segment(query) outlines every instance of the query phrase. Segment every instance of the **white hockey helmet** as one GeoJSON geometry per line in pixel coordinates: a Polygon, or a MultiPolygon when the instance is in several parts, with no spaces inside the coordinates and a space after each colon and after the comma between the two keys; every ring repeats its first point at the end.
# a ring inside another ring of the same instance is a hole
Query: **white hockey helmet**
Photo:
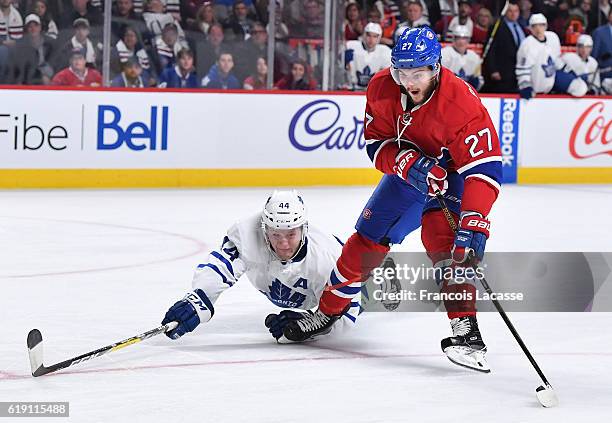
{"type": "Polygon", "coordinates": [[[593,40],[591,36],[587,34],[582,34],[578,37],[576,45],[579,46],[593,46],[593,40]]]}
{"type": "Polygon", "coordinates": [[[308,226],[307,214],[305,205],[300,195],[294,190],[288,191],[274,191],[272,195],[268,198],[264,207],[261,220],[262,224],[262,230],[268,246],[274,255],[275,253],[271,247],[267,233],[267,229],[276,229],[287,230],[297,228],[302,228],[301,243],[295,254],[300,250],[304,243],[306,238],[308,226]]]}
{"type": "Polygon", "coordinates": [[[453,29],[452,34],[454,38],[471,38],[472,34],[469,28],[465,25],[458,25],[453,29]]]}
{"type": "Polygon", "coordinates": [[[532,14],[529,20],[529,26],[531,26],[539,24],[547,24],[547,19],[544,14],[538,13],[534,13],[536,14],[532,14]]]}

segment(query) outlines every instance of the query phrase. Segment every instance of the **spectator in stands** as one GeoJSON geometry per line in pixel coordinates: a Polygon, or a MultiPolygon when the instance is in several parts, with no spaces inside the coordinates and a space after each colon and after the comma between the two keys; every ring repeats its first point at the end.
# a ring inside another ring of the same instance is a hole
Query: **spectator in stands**
{"type": "Polygon", "coordinates": [[[594,94],[599,94],[601,90],[601,85],[598,67],[598,62],[591,55],[593,45],[593,41],[592,37],[586,34],[581,34],[578,39],[576,52],[569,52],[562,55],[562,59],[565,64],[564,71],[573,73],[584,80],[587,84],[589,93],[594,94]]]}
{"type": "Polygon", "coordinates": [[[391,50],[386,46],[379,43],[382,36],[382,29],[378,23],[368,23],[365,28],[364,34],[360,40],[356,40],[348,41],[346,45],[345,58],[345,64],[348,74],[348,79],[352,89],[356,90],[365,91],[371,78],[373,77],[375,73],[390,66],[391,64],[391,50]]]}
{"type": "Polygon", "coordinates": [[[256,71],[257,59],[260,57],[267,57],[267,31],[261,22],[254,22],[250,31],[251,37],[246,41],[235,46],[233,53],[235,65],[234,72],[237,78],[242,81],[248,76],[254,74],[256,71]]]}
{"type": "Polygon", "coordinates": [[[237,78],[232,72],[234,65],[233,57],[231,53],[227,52],[222,52],[219,57],[216,64],[212,66],[209,72],[202,80],[201,84],[203,88],[216,89],[240,89],[242,86],[237,78]]]}
{"type": "Polygon", "coordinates": [[[445,38],[448,40],[452,40],[453,38],[455,28],[460,25],[466,27],[469,33],[471,39],[473,32],[474,23],[471,18],[472,9],[471,0],[458,0],[458,15],[452,18],[448,26],[445,38]]]}
{"type": "Polygon", "coordinates": [[[179,39],[178,27],[173,23],[168,23],[163,29],[160,38],[157,39],[155,43],[155,48],[156,64],[158,72],[161,73],[165,68],[174,66],[178,54],[181,50],[189,48],[186,42],[179,39]]]}
{"type": "Polygon", "coordinates": [[[516,3],[510,2],[505,15],[499,26],[483,64],[485,84],[482,90],[483,92],[498,93],[517,93],[517,84],[515,72],[516,62],[516,55],[519,47],[525,38],[525,33],[518,23],[518,19],[520,11],[516,3]]]}
{"type": "Polygon", "coordinates": [[[549,7],[546,15],[550,23],[549,29],[554,32],[559,36],[561,40],[565,41],[565,34],[568,27],[569,19],[569,0],[558,0],[557,7],[555,8],[549,7]]]}
{"type": "Polygon", "coordinates": [[[181,2],[182,22],[184,23],[185,29],[197,30],[197,15],[204,5],[210,6],[210,12],[216,22],[216,18],[214,12],[213,5],[211,0],[183,0],[181,2]]]}
{"type": "Polygon", "coordinates": [[[602,88],[604,89],[607,94],[612,94],[612,9],[610,9],[608,13],[608,23],[596,28],[593,32],[593,43],[594,41],[592,55],[598,62],[600,67],[602,88]]]}
{"type": "Polygon", "coordinates": [[[148,29],[153,35],[155,41],[161,38],[163,29],[169,24],[174,24],[177,30],[178,37],[181,41],[185,39],[185,34],[178,20],[171,14],[166,12],[164,4],[161,0],[147,0],[145,4],[145,11],[142,16],[148,29]]]}
{"type": "Polygon", "coordinates": [[[166,67],[160,76],[160,82],[158,86],[161,88],[198,88],[198,84],[197,77],[194,66],[194,59],[193,52],[187,48],[184,48],[179,51],[177,55],[177,64],[171,67],[166,67]]]}
{"type": "Polygon", "coordinates": [[[324,11],[321,3],[316,0],[304,0],[302,7],[301,20],[293,26],[289,26],[290,36],[298,38],[318,39],[323,38],[324,28],[324,11]]]}
{"type": "Polygon", "coordinates": [[[236,0],[233,5],[231,17],[224,22],[223,26],[225,31],[227,41],[244,41],[250,37],[250,28],[253,22],[253,20],[248,17],[249,12],[247,6],[243,0],[236,0]]]}
{"type": "MultiPolygon", "coordinates": [[[[378,8],[372,7],[368,12],[367,17],[367,21],[377,23],[383,27],[383,20],[382,15],[378,8]]],[[[384,28],[380,43],[389,47],[391,47],[394,45],[393,34],[385,38],[384,28]]]]}
{"type": "MultiPolygon", "coordinates": [[[[130,26],[137,34],[139,38],[149,36],[147,27],[146,26],[140,15],[135,12],[133,0],[115,0],[115,2],[112,14],[112,22],[111,24],[112,32],[115,37],[122,38],[125,27],[130,26]]],[[[150,42],[148,38],[145,41],[150,42]]],[[[121,71],[117,68],[117,72],[121,71]]]]}
{"type": "Polygon", "coordinates": [[[598,7],[591,7],[591,14],[589,18],[589,21],[594,29],[596,27],[606,23],[608,14],[611,9],[612,5],[612,0],[598,0],[598,7]]]}
{"type": "Polygon", "coordinates": [[[206,75],[210,69],[216,62],[222,51],[230,51],[229,46],[224,41],[224,32],[222,26],[217,23],[210,26],[208,36],[206,40],[196,44],[196,59],[197,72],[199,76],[206,75]]]}
{"type": "Polygon", "coordinates": [[[52,82],[53,85],[69,86],[87,86],[92,87],[101,86],[102,82],[102,76],[97,70],[88,68],[84,50],[78,48],[71,51],[68,67],[60,71],[53,77],[52,82]]]}
{"type": "Polygon", "coordinates": [[[353,40],[357,40],[363,33],[365,23],[362,16],[361,6],[357,2],[352,2],[347,4],[345,12],[344,33],[344,37],[345,41],[353,40]]]}
{"type": "Polygon", "coordinates": [[[68,28],[73,25],[74,21],[80,18],[88,20],[88,26],[90,25],[95,27],[103,25],[103,17],[100,9],[93,6],[89,0],[72,0],[72,11],[65,13],[63,21],[61,23],[61,28],[68,28]]]}
{"type": "Polygon", "coordinates": [[[23,38],[23,20],[19,12],[10,1],[12,0],[0,0],[0,46],[11,47],[15,45],[17,40],[23,38]]]}
{"type": "Polygon", "coordinates": [[[142,88],[149,87],[150,85],[147,75],[143,70],[139,62],[136,58],[132,57],[121,63],[122,69],[121,73],[114,78],[111,83],[111,87],[134,88],[142,88]]]}
{"type": "MultiPolygon", "coordinates": [[[[218,20],[223,21],[227,20],[231,15],[231,13],[235,0],[216,0],[212,3],[214,3],[215,14],[218,20]]],[[[254,0],[242,0],[250,11],[253,7],[254,0]]]]}
{"type": "Polygon", "coordinates": [[[450,22],[454,17],[458,15],[459,9],[457,0],[439,0],[440,13],[441,17],[435,24],[434,28],[436,32],[444,37],[447,33],[450,22]]]}
{"type": "Polygon", "coordinates": [[[62,63],[68,62],[68,58],[72,55],[72,51],[76,49],[83,49],[86,61],[88,67],[93,68],[99,68],[102,58],[101,46],[90,38],[90,25],[86,18],[77,18],[73,23],[74,33],[73,37],[66,42],[61,50],[59,58],[60,62],[56,64],[56,68],[60,68],[62,63]]]}
{"type": "Polygon", "coordinates": [[[23,38],[23,20],[18,10],[11,4],[11,0],[0,0],[0,83],[2,83],[6,80],[9,67],[10,48],[16,45],[16,40],[23,38]]]}
{"type": "Polygon", "coordinates": [[[376,8],[381,13],[381,19],[378,23],[380,24],[383,31],[381,43],[392,47],[394,44],[387,44],[384,40],[389,40],[394,41],[394,33],[397,27],[398,23],[401,19],[401,15],[398,1],[394,0],[375,0],[372,9],[376,8]]]}
{"type": "MultiPolygon", "coordinates": [[[[288,27],[282,20],[283,9],[281,4],[277,3],[275,10],[275,39],[277,43],[277,48],[280,47],[279,43],[284,43],[288,39],[290,35],[288,27]]],[[[268,22],[265,29],[269,31],[270,26],[270,22],[268,22]]]]}
{"type": "Polygon", "coordinates": [[[468,45],[470,41],[470,34],[469,29],[465,26],[459,25],[454,28],[454,37],[452,45],[444,47],[441,52],[442,57],[441,62],[443,66],[449,69],[453,72],[460,78],[469,83],[477,90],[481,88],[484,82],[481,72],[481,58],[473,51],[468,49],[468,45]]]}
{"type": "Polygon", "coordinates": [[[11,83],[15,84],[36,85],[48,85],[54,75],[54,71],[49,62],[53,52],[53,39],[42,33],[42,26],[40,17],[35,14],[29,14],[25,19],[25,26],[26,32],[23,38],[18,40],[12,55],[12,61],[11,83]]]}
{"type": "Polygon", "coordinates": [[[267,78],[268,68],[266,60],[262,55],[261,57],[257,58],[256,65],[256,72],[252,75],[248,77],[244,80],[243,87],[246,90],[263,90],[267,88],[267,78]]]}
{"type": "Polygon", "coordinates": [[[291,68],[291,73],[280,80],[274,85],[274,89],[289,90],[312,90],[316,89],[316,82],[308,77],[307,72],[307,66],[305,61],[299,59],[294,61],[291,68]]]}
{"type": "Polygon", "coordinates": [[[195,19],[187,18],[187,22],[190,28],[200,34],[204,34],[203,40],[205,39],[211,26],[217,22],[214,12],[212,2],[204,2],[197,10],[195,14],[195,19]]]}
{"type": "Polygon", "coordinates": [[[57,39],[58,33],[58,28],[48,8],[46,0],[35,0],[32,5],[32,12],[40,17],[42,28],[42,33],[52,39],[57,39]]]}
{"type": "Polygon", "coordinates": [[[493,23],[493,18],[491,13],[489,9],[483,7],[479,9],[473,31],[472,38],[472,42],[479,44],[484,44],[487,38],[489,30],[490,30],[493,23]]]}
{"type": "Polygon", "coordinates": [[[524,30],[527,30],[529,26],[529,19],[532,14],[533,4],[531,0],[519,0],[520,15],[518,19],[518,22],[524,30]]]}
{"type": "MultiPolygon", "coordinates": [[[[578,0],[577,7],[571,8],[569,12],[570,18],[580,18],[582,25],[582,30],[587,32],[591,32],[594,28],[589,21],[589,16],[591,13],[592,0],[578,0]]],[[[578,35],[576,35],[577,40],[578,35]]]]}
{"type": "Polygon", "coordinates": [[[139,17],[134,10],[133,0],[115,0],[112,12],[113,19],[121,18],[125,19],[134,20],[138,19],[139,17]]]}
{"type": "Polygon", "coordinates": [[[420,27],[425,25],[429,26],[430,22],[423,16],[423,4],[418,0],[404,0],[401,7],[402,17],[405,19],[399,23],[394,33],[393,41],[396,41],[406,28],[411,28],[420,27]]]}
{"type": "Polygon", "coordinates": [[[125,26],[122,31],[121,37],[111,51],[110,58],[110,69],[113,76],[122,72],[123,64],[132,59],[138,61],[141,72],[144,73],[144,78],[147,80],[152,77],[153,70],[151,64],[150,58],[142,45],[138,34],[133,27],[125,26]]]}

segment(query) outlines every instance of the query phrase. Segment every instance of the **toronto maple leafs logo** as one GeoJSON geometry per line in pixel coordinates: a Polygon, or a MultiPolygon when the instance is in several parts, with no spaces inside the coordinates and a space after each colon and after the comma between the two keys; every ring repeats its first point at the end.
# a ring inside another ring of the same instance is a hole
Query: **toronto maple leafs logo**
{"type": "Polygon", "coordinates": [[[300,308],[307,296],[299,292],[295,292],[289,287],[280,282],[277,278],[272,283],[272,284],[268,286],[269,292],[267,292],[260,290],[263,294],[267,296],[270,301],[280,307],[287,308],[300,308]]]}
{"type": "Polygon", "coordinates": [[[556,69],[553,59],[549,56],[546,63],[542,65],[541,66],[545,74],[545,77],[549,78],[555,75],[556,69]]]}
{"type": "Polygon", "coordinates": [[[369,66],[365,66],[362,70],[363,71],[356,71],[358,83],[361,86],[367,86],[369,82],[373,75],[370,67],[369,66]]]}

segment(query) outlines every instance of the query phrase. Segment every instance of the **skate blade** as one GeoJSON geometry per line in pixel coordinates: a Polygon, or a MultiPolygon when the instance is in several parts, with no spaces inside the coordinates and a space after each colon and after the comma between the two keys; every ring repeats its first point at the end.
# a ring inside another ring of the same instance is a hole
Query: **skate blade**
{"type": "Polygon", "coordinates": [[[490,373],[491,370],[482,351],[464,347],[449,347],[444,350],[445,355],[451,362],[459,366],[484,373],[490,373]]]}

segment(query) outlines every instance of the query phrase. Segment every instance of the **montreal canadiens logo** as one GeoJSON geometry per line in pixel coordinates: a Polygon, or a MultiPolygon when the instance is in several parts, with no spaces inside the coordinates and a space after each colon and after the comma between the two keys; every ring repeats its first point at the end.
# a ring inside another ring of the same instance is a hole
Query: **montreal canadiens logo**
{"type": "Polygon", "coordinates": [[[363,212],[363,218],[367,220],[369,220],[372,216],[372,212],[369,208],[365,208],[363,212]]]}

